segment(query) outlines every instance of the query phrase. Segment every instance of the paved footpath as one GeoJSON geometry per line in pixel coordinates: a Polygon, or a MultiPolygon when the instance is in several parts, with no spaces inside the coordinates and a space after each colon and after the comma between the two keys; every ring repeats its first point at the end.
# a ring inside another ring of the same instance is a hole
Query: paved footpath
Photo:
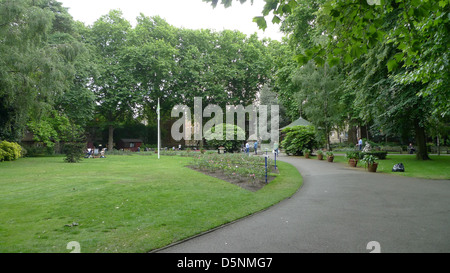
{"type": "Polygon", "coordinates": [[[159,252],[190,253],[346,253],[368,253],[368,242],[377,241],[383,253],[396,252],[409,253],[450,252],[450,180],[427,180],[356,170],[341,164],[296,157],[280,156],[279,160],[285,161],[297,167],[304,179],[304,185],[296,194],[269,209],[202,235],[160,250],[159,252]]]}

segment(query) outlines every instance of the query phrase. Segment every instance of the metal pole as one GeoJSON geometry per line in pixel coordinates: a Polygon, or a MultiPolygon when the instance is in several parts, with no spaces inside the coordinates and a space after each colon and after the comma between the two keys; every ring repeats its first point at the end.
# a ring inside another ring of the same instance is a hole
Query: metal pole
{"type": "Polygon", "coordinates": [[[276,164],[277,154],[275,150],[274,154],[275,160],[275,165],[274,163],[275,167],[275,171],[277,168],[276,164]]]}
{"type": "Polygon", "coordinates": [[[265,180],[266,184],[268,183],[267,176],[268,162],[267,158],[268,160],[267,154],[265,157],[265,180]]]}
{"type": "Polygon", "coordinates": [[[158,151],[158,159],[160,159],[160,153],[161,145],[160,141],[161,143],[160,132],[161,134],[160,129],[160,99],[158,98],[157,114],[158,116],[158,143],[157,147],[158,151]]]}

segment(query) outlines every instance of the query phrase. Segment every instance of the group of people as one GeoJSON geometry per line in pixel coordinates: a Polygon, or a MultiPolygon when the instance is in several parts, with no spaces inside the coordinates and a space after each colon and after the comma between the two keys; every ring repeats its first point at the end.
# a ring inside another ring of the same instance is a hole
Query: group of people
{"type": "MultiPolygon", "coordinates": [[[[275,141],[274,143],[273,150],[277,155],[278,157],[279,151],[279,146],[278,142],[275,141]]],[[[250,144],[247,142],[246,142],[244,150],[246,154],[250,155],[250,144]]],[[[254,150],[254,154],[257,155],[258,153],[258,141],[255,141],[253,144],[254,150]]]]}
{"type": "Polygon", "coordinates": [[[105,156],[106,148],[103,148],[99,153],[99,149],[94,147],[93,149],[91,148],[87,148],[85,152],[85,158],[92,158],[96,156],[99,156],[101,158],[105,158],[105,156]]]}
{"type": "MultiPolygon", "coordinates": [[[[410,143],[408,147],[408,150],[409,154],[414,154],[415,150],[415,149],[412,143],[410,143]]],[[[356,143],[357,148],[361,151],[363,146],[363,142],[361,138],[359,138],[358,141],[357,145],[356,143]]]]}

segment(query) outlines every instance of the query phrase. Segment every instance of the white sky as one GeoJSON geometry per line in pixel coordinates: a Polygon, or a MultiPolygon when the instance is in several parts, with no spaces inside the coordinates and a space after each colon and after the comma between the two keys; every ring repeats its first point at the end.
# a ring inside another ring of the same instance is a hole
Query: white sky
{"type": "Polygon", "coordinates": [[[258,38],[267,37],[274,39],[281,40],[282,35],[279,31],[279,25],[271,25],[271,18],[270,14],[266,19],[268,23],[268,27],[264,32],[258,28],[257,24],[251,21],[256,16],[261,16],[264,4],[264,0],[255,0],[252,6],[250,0],[241,5],[238,1],[233,1],[232,7],[225,9],[222,4],[213,9],[210,3],[203,2],[202,0],[93,0],[57,0],[63,3],[63,6],[69,8],[69,12],[75,20],[81,21],[88,25],[92,24],[103,15],[107,14],[111,9],[120,9],[123,13],[125,18],[133,25],[135,25],[137,16],[142,13],[146,16],[153,16],[158,15],[166,20],[168,23],[177,27],[191,29],[209,29],[220,31],[225,29],[238,30],[248,35],[258,32],[258,38]]]}

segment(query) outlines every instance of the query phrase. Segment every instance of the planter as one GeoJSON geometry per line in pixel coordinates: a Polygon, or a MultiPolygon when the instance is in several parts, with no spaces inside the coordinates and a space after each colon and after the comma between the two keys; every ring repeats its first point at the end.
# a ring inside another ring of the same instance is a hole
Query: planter
{"type": "Polygon", "coordinates": [[[328,157],[327,158],[328,163],[329,162],[333,162],[334,160],[334,156],[330,156],[328,157]]]}
{"type": "Polygon", "coordinates": [[[371,172],[376,172],[378,164],[379,163],[372,163],[374,164],[369,164],[368,167],[368,171],[371,172]]]}
{"type": "Polygon", "coordinates": [[[349,159],[349,161],[348,162],[351,167],[356,167],[358,162],[358,160],[354,159],[349,159]]]}
{"type": "Polygon", "coordinates": [[[310,154],[305,154],[305,156],[304,154],[305,158],[310,158],[310,154]]]}
{"type": "Polygon", "coordinates": [[[323,160],[323,154],[318,154],[317,156],[318,160],[323,160]]]}

